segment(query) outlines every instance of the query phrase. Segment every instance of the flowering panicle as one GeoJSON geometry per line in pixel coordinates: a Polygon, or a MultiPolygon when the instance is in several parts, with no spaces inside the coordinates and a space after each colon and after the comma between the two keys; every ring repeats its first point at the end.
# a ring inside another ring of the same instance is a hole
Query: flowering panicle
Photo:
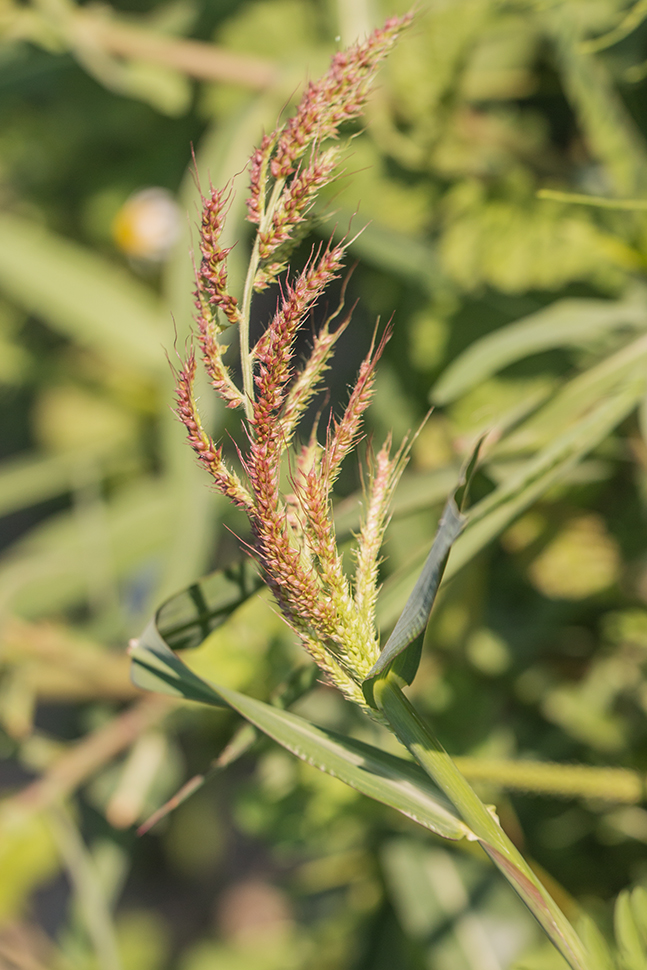
{"type": "Polygon", "coordinates": [[[228,407],[244,407],[249,448],[239,455],[244,478],[232,471],[200,422],[193,392],[196,362],[192,351],[177,378],[178,413],[187,429],[189,441],[219,490],[247,512],[252,529],[251,549],[286,619],[320,667],[347,696],[366,708],[361,683],[380,655],[375,620],[379,553],[388,519],[389,500],[407,459],[403,449],[391,458],[389,441],[380,449],[370,468],[364,519],[359,534],[354,578],[347,575],[336,543],[331,492],[342,462],[358,443],[363,415],[372,397],[375,366],[389,337],[388,329],[377,345],[374,338],[341,417],[329,421],[324,445],[317,440],[318,417],[305,445],[293,444],[304,411],[320,388],[337,340],[349,324],[350,312],[335,324],[343,309],[344,299],[315,335],[305,361],[296,361],[296,337],[329,284],[340,276],[348,240],[318,248],[295,278],[286,277],[280,286],[276,310],[257,343],[250,348],[249,329],[253,292],[270,286],[285,269],[286,254],[299,238],[319,190],[333,178],[341,150],[321,145],[338,134],[339,124],[359,114],[378,65],[411,18],[394,18],[364,41],[337,55],[324,79],[309,86],[292,120],[271,135],[266,135],[251,158],[248,217],[257,229],[241,305],[228,291],[226,260],[229,250],[220,245],[228,194],[213,189],[203,203],[200,242],[201,261],[195,278],[198,337],[209,378],[228,407]],[[232,324],[239,326],[242,389],[238,388],[223,361],[224,348],[218,339],[225,327],[232,324]],[[285,495],[281,488],[282,472],[287,460],[292,491],[285,495]]]}

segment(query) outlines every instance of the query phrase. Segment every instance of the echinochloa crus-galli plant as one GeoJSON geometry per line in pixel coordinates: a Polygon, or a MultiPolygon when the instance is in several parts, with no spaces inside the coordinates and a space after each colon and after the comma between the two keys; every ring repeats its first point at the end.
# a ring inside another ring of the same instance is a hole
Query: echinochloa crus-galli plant
{"type": "MultiPolygon", "coordinates": [[[[197,344],[211,384],[228,408],[240,410],[245,431],[236,472],[201,423],[194,392],[197,359],[192,349],[177,374],[177,410],[192,447],[218,490],[248,515],[251,527],[250,549],[285,618],[327,679],[370,715],[389,727],[446,797],[457,815],[430,806],[427,780],[412,783],[408,767],[368,769],[381,759],[345,738],[346,747],[327,736],[320,746],[311,723],[286,714],[280,719],[269,706],[202,681],[188,672],[157,637],[151,652],[144,637],[134,642],[132,655],[143,686],[189,684],[182,696],[232,707],[290,750],[421,822],[420,798],[437,821],[427,826],[447,838],[477,840],[519,894],[573,970],[589,970],[587,950],[551,896],[501,828],[495,814],[483,804],[401,690],[414,678],[420,655],[420,642],[451,546],[465,524],[461,509],[465,482],[448,500],[429,558],[394,631],[382,650],[375,620],[380,556],[391,499],[407,458],[406,444],[393,453],[389,439],[368,462],[364,515],[356,540],[353,575],[348,576],[336,543],[331,496],[342,463],[360,441],[363,416],[371,400],[376,366],[390,332],[374,338],[340,417],[330,417],[320,443],[316,424],[297,439],[300,422],[322,386],[336,343],[351,319],[340,308],[326,319],[313,337],[306,361],[297,359],[297,336],[330,283],[341,276],[349,239],[314,247],[304,268],[293,274],[287,261],[304,234],[318,192],[334,179],[341,152],[339,135],[342,124],[359,116],[379,66],[412,17],[391,18],[367,39],[336,55],[326,75],[309,85],[293,117],[262,141],[251,157],[248,217],[256,229],[241,301],[232,294],[227,271],[228,250],[221,242],[232,187],[211,189],[203,199],[196,273],[197,344]],[[257,342],[250,344],[252,296],[278,283],[277,307],[257,342]],[[240,388],[224,358],[228,344],[220,338],[229,327],[238,328],[242,379],[240,388]],[[395,771],[405,786],[385,794],[395,771]],[[281,491],[287,476],[289,492],[281,491]]],[[[464,476],[468,482],[475,457],[464,476]]]]}
{"type": "Polygon", "coordinates": [[[257,228],[241,306],[228,289],[227,250],[219,243],[229,199],[228,190],[212,189],[203,202],[195,293],[199,347],[210,381],[227,406],[243,412],[249,446],[241,458],[243,478],[230,468],[201,424],[193,392],[196,359],[192,351],[179,372],[177,384],[178,414],[187,429],[190,443],[219,490],[249,515],[252,531],[252,550],[285,618],[320,668],[345,695],[368,710],[361,685],[381,653],[375,621],[379,556],[393,491],[406,461],[402,448],[392,457],[388,441],[370,462],[365,515],[357,540],[353,581],[344,574],[331,513],[331,493],[344,459],[357,445],[364,413],[372,397],[375,367],[390,332],[373,344],[361,366],[342,417],[329,423],[323,445],[318,443],[315,430],[308,429],[305,444],[294,445],[301,417],[320,388],[336,343],[351,317],[328,318],[315,336],[307,360],[297,365],[296,338],[324,291],[342,272],[348,241],[318,247],[298,275],[282,279],[276,311],[254,347],[249,343],[252,294],[271,286],[287,268],[287,258],[302,236],[304,225],[319,190],[333,179],[341,151],[337,138],[341,124],[359,115],[379,65],[411,18],[391,19],[365,41],[337,54],[324,78],[309,85],[292,119],[263,140],[251,157],[248,218],[257,228]],[[238,389],[223,359],[224,349],[219,338],[229,326],[239,327],[242,388],[238,389]],[[290,453],[291,493],[284,496],[280,489],[281,470],[290,453]]]}

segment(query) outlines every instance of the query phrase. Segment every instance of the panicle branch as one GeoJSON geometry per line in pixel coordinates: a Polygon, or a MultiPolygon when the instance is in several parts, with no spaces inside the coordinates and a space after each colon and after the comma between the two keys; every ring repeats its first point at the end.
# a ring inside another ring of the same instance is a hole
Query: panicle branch
{"type": "Polygon", "coordinates": [[[218,317],[218,311],[222,312],[229,324],[236,325],[240,323],[240,313],[236,299],[228,293],[226,263],[230,248],[222,248],[219,241],[224,225],[224,219],[229,197],[224,191],[215,190],[212,186],[209,197],[202,196],[202,212],[199,242],[201,261],[196,274],[195,301],[199,343],[202,350],[205,367],[214,387],[223,398],[229,408],[234,408],[243,406],[243,398],[223,360],[224,349],[218,338],[225,327],[218,317]]]}
{"type": "Polygon", "coordinates": [[[250,195],[246,201],[248,213],[248,220],[253,223],[259,224],[264,214],[266,200],[265,196],[270,158],[276,144],[277,132],[272,135],[264,135],[260,147],[253,152],[250,162],[250,195]]]}
{"type": "Polygon", "coordinates": [[[294,375],[294,370],[289,366],[294,354],[294,339],[307,313],[328,285],[337,275],[343,263],[345,244],[341,244],[331,249],[329,245],[321,256],[317,255],[299,275],[294,285],[286,283],[282,304],[253,350],[253,357],[258,361],[260,366],[256,384],[258,391],[253,413],[252,423],[259,433],[266,421],[277,421],[279,409],[285,400],[285,386],[294,375]]]}
{"type": "Polygon", "coordinates": [[[283,436],[287,447],[290,444],[299,421],[311,400],[320,388],[321,379],[326,370],[336,342],[350,322],[350,315],[332,332],[327,323],[315,337],[309,357],[291,385],[286,395],[282,415],[283,436]]]}
{"type": "Polygon", "coordinates": [[[259,232],[259,255],[262,260],[266,260],[274,254],[278,248],[289,240],[292,230],[300,223],[304,222],[305,217],[311,208],[319,191],[331,181],[340,155],[340,148],[334,147],[316,156],[309,166],[297,173],[281,194],[273,213],[269,229],[259,232]]]}
{"type": "Polygon", "coordinates": [[[235,473],[227,468],[222,458],[222,449],[216,446],[204,429],[197,408],[193,392],[196,369],[195,354],[191,351],[177,375],[176,388],[177,414],[186,429],[189,442],[203,465],[210,474],[219,490],[240,508],[249,511],[253,507],[252,499],[248,491],[242,484],[235,473]]]}
{"type": "Polygon", "coordinates": [[[226,211],[230,196],[228,190],[217,190],[212,187],[208,197],[201,196],[202,206],[202,213],[200,231],[200,243],[201,261],[197,276],[196,299],[201,306],[203,302],[210,308],[216,308],[222,311],[230,324],[237,325],[240,321],[240,312],[236,298],[227,292],[227,272],[226,261],[231,248],[222,248],[220,242],[226,211]]]}
{"type": "Polygon", "coordinates": [[[363,415],[370,403],[373,394],[376,365],[391,335],[391,331],[387,328],[376,348],[374,338],[368,353],[361,365],[356,382],[341,420],[336,422],[329,436],[323,464],[323,472],[331,489],[337,477],[343,460],[356,445],[363,415]]]}
{"type": "Polygon", "coordinates": [[[247,200],[248,219],[259,226],[255,256],[250,267],[250,279],[257,291],[272,283],[285,267],[285,260],[299,240],[299,231],[319,191],[333,180],[340,152],[337,146],[323,148],[325,141],[338,138],[341,125],[360,116],[379,66],[412,19],[412,14],[401,17],[393,17],[366,39],[335,55],[328,71],[320,80],[309,84],[292,118],[282,127],[264,138],[251,157],[250,172],[250,194],[247,200]],[[284,259],[274,260],[275,266],[262,265],[274,255],[280,249],[284,259]],[[308,154],[305,164],[300,162],[308,154]]]}
{"type": "Polygon", "coordinates": [[[334,56],[329,71],[317,82],[310,83],[295,113],[279,137],[276,152],[271,162],[271,171],[275,179],[285,179],[294,172],[296,164],[314,142],[337,136],[340,125],[360,115],[378,66],[395,44],[403,29],[411,23],[412,14],[390,18],[381,29],[375,30],[365,42],[360,42],[334,56]]]}

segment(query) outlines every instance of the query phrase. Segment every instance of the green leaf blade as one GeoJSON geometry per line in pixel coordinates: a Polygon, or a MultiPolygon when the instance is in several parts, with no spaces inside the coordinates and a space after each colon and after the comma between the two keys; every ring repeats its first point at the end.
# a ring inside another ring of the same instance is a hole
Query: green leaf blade
{"type": "Polygon", "coordinates": [[[416,765],[363,743],[317,726],[297,715],[203,680],[196,675],[169,649],[152,621],[140,639],[131,645],[132,679],[136,686],[146,690],[153,690],[218,707],[228,707],[236,711],[250,723],[305,762],[339,779],[359,792],[396,810],[445,839],[456,840],[473,837],[471,831],[456,815],[450,805],[416,765]]]}

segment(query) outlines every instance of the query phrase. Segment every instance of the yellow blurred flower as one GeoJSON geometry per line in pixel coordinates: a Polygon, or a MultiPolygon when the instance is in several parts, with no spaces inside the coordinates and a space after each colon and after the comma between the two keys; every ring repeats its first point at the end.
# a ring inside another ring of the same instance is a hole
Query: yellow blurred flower
{"type": "Polygon", "coordinates": [[[113,239],[118,248],[132,258],[156,262],[161,262],[166,258],[179,235],[180,225],[180,212],[177,204],[170,192],[160,187],[151,187],[139,191],[130,196],[118,211],[113,221],[111,229],[113,239]]]}

